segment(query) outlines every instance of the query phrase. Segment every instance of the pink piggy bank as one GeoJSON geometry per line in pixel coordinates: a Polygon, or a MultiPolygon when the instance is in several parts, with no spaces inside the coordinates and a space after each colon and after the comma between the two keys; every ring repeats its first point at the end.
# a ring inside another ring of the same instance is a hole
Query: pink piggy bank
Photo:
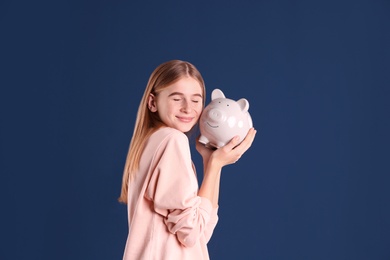
{"type": "Polygon", "coordinates": [[[248,111],[249,107],[249,102],[243,98],[236,101],[226,98],[223,92],[217,88],[212,91],[211,97],[212,101],[206,106],[200,118],[199,125],[201,135],[199,139],[199,142],[204,144],[209,147],[219,148],[228,143],[234,136],[238,135],[240,138],[240,142],[244,139],[251,127],[253,126],[251,117],[248,111]]]}

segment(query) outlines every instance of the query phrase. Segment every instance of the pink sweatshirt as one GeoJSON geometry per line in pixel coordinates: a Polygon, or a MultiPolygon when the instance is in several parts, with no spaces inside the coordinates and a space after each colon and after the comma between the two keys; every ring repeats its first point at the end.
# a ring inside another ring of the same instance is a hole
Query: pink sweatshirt
{"type": "Polygon", "coordinates": [[[198,260],[209,259],[207,244],[218,221],[217,208],[213,208],[210,200],[197,196],[198,184],[191,158],[188,139],[186,135],[179,131],[172,128],[165,127],[156,131],[148,140],[140,162],[140,167],[133,180],[129,183],[128,208],[129,231],[123,260],[164,260],[198,260]]]}

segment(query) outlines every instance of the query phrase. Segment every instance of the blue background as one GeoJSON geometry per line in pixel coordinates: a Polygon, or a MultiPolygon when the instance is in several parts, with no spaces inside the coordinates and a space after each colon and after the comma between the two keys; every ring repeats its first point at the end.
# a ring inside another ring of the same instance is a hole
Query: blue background
{"type": "MultiPolygon", "coordinates": [[[[1,184],[0,259],[121,259],[127,235],[127,207],[118,203],[123,167],[134,124],[136,111],[149,75],[158,64],[173,59],[187,60],[196,65],[204,76],[209,100],[212,88],[222,88],[227,97],[235,99],[246,97],[250,103],[250,111],[258,134],[252,147],[238,163],[223,170],[220,204],[220,220],[209,246],[211,259],[390,259],[389,121],[390,51],[390,1],[282,1],[202,1],[2,1],[0,5],[0,42],[1,184]]],[[[199,157],[194,151],[194,160],[200,170],[199,157]]]]}

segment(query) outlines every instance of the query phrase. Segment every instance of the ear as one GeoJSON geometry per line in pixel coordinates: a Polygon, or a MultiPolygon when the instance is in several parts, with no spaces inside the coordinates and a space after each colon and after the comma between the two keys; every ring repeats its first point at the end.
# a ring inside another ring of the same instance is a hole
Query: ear
{"type": "Polygon", "coordinates": [[[156,97],[152,94],[149,94],[148,101],[148,107],[150,111],[154,113],[155,112],[157,111],[156,97]]]}
{"type": "Polygon", "coordinates": [[[249,102],[244,98],[240,99],[237,102],[237,103],[243,112],[244,112],[248,111],[249,107],[249,102]]]}
{"type": "Polygon", "coordinates": [[[213,100],[219,98],[225,98],[225,96],[223,92],[219,89],[214,89],[212,92],[211,99],[213,100]]]}

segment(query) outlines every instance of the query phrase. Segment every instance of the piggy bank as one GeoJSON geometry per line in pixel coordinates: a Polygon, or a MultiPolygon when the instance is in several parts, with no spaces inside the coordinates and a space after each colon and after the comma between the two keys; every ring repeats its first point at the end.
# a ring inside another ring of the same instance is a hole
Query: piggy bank
{"type": "Polygon", "coordinates": [[[212,101],[206,106],[200,118],[199,125],[201,135],[199,139],[199,142],[204,144],[209,147],[219,148],[228,143],[234,136],[238,135],[240,138],[240,142],[244,139],[251,127],[253,126],[251,117],[248,111],[249,107],[249,102],[243,98],[237,101],[226,98],[223,92],[219,88],[212,91],[211,97],[212,101]]]}

